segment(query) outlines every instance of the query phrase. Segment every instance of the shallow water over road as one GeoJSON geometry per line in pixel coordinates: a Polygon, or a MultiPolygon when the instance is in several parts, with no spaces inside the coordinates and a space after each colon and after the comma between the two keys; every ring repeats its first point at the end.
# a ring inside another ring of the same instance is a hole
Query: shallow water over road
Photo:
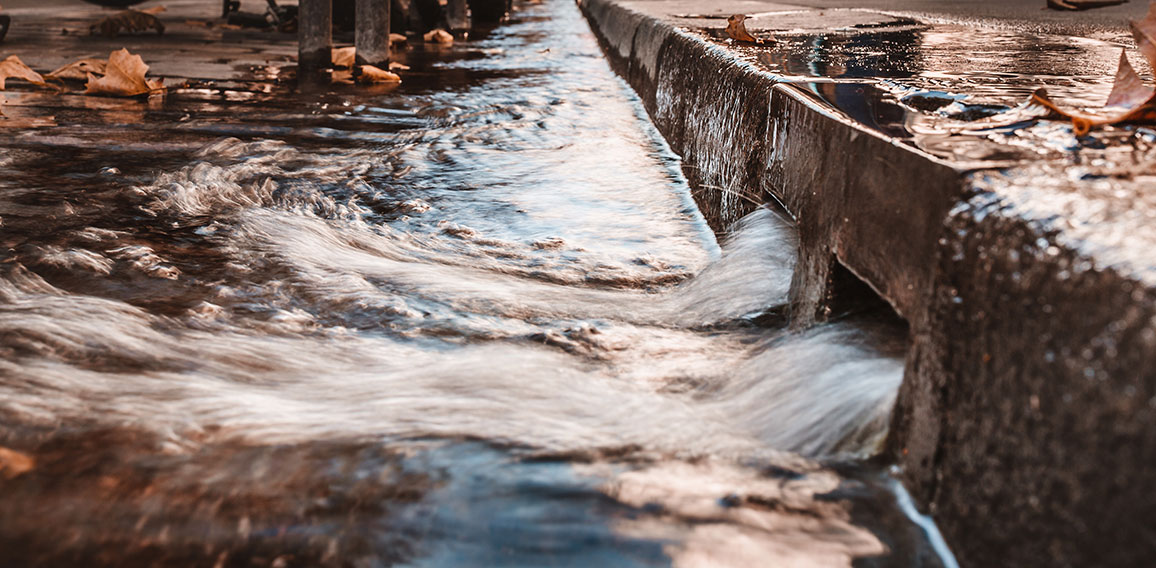
{"type": "Polygon", "coordinates": [[[176,565],[648,566],[849,565],[855,557],[872,565],[935,565],[916,529],[901,517],[879,472],[855,462],[872,454],[882,438],[902,371],[901,342],[882,329],[844,322],[792,336],[780,327],[796,249],[791,226],[765,208],[745,218],[719,246],[695,208],[678,162],[653,131],[627,88],[611,73],[574,5],[558,2],[526,8],[513,22],[468,43],[405,55],[413,71],[398,91],[252,94],[176,91],[165,102],[129,102],[82,110],[55,109],[55,126],[20,133],[0,152],[0,251],[0,445],[32,459],[28,472],[1,472],[0,543],[14,562],[47,565],[176,565]]]}

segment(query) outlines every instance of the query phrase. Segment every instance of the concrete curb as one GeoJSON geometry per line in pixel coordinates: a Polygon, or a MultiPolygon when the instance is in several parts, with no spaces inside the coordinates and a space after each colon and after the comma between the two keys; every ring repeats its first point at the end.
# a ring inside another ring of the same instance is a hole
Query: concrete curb
{"type": "MultiPolygon", "coordinates": [[[[1156,513],[1156,497],[1144,490],[1156,467],[1156,344],[1154,272],[1136,262],[1108,262],[1115,257],[1066,232],[1046,207],[1033,209],[1023,190],[1042,179],[1064,179],[1064,164],[1033,176],[946,162],[853,121],[800,86],[759,69],[730,50],[619,0],[581,0],[580,4],[615,69],[635,88],[656,126],[683,160],[699,206],[717,232],[765,201],[777,199],[799,224],[800,262],[792,289],[791,324],[806,327],[860,299],[862,281],[887,301],[909,325],[911,346],[887,452],[901,466],[903,482],[937,521],[962,564],[977,566],[1142,566],[1156,550],[1156,528],[1145,521],[1156,513]]],[[[1079,179],[1056,191],[1082,192],[1079,179]]]]}

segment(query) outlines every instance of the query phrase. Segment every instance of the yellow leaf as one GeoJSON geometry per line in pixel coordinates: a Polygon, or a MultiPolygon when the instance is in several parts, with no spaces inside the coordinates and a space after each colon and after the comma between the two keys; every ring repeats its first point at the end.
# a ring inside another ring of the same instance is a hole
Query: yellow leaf
{"type": "Polygon", "coordinates": [[[356,53],[356,48],[352,46],[350,47],[346,47],[333,49],[331,54],[332,64],[337,68],[351,68],[354,66],[356,53]]]}
{"type": "Polygon", "coordinates": [[[38,85],[44,85],[45,81],[43,77],[23,63],[17,56],[13,55],[0,62],[0,90],[5,90],[5,81],[10,78],[23,80],[38,85]]]}
{"type": "Polygon", "coordinates": [[[89,74],[96,75],[104,75],[106,71],[107,61],[100,59],[91,58],[80,60],[61,67],[47,74],[46,77],[56,79],[86,80],[89,74]]]}
{"type": "Polygon", "coordinates": [[[0,473],[7,479],[11,479],[29,471],[35,467],[35,460],[29,455],[6,448],[0,446],[0,473]]]}
{"type": "Polygon", "coordinates": [[[434,29],[424,35],[423,40],[428,43],[451,44],[453,43],[453,35],[441,29],[434,29]]]}
{"type": "Polygon", "coordinates": [[[99,78],[93,75],[89,75],[85,94],[120,96],[132,97],[164,89],[163,82],[145,79],[148,68],[140,56],[129,53],[127,49],[122,49],[110,54],[106,69],[106,75],[99,78]]]}
{"type": "Polygon", "coordinates": [[[745,21],[748,17],[743,14],[736,14],[728,18],[728,24],[726,30],[727,35],[733,40],[742,42],[761,43],[761,41],[749,33],[745,25],[745,21]]]}
{"type": "Polygon", "coordinates": [[[364,65],[359,67],[359,74],[357,77],[357,81],[364,84],[369,83],[400,83],[402,79],[398,75],[381,69],[371,65],[364,65]]]}

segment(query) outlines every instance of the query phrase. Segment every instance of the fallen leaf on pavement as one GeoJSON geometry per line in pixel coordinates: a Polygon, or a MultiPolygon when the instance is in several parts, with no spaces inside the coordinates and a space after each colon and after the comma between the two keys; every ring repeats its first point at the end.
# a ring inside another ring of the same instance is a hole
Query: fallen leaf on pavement
{"type": "Polygon", "coordinates": [[[163,82],[156,80],[148,80],[145,76],[149,68],[140,56],[131,54],[126,48],[110,54],[106,69],[106,74],[99,78],[94,75],[89,75],[85,94],[121,96],[126,97],[136,96],[164,89],[163,82]]]}
{"type": "Polygon", "coordinates": [[[364,65],[359,67],[359,74],[357,77],[357,82],[365,84],[378,83],[401,83],[401,77],[396,74],[381,69],[371,65],[364,65]]]}
{"type": "MultiPolygon", "coordinates": [[[[1050,99],[1043,88],[1036,90],[1028,102],[1048,109],[1052,115],[1070,119],[1076,136],[1084,136],[1094,127],[1131,122],[1151,121],[1156,120],[1156,90],[1146,85],[1130,64],[1123,50],[1112,90],[1104,108],[1089,112],[1084,112],[1062,108],[1050,99]]],[[[1156,69],[1156,0],[1150,3],[1148,13],[1142,20],[1129,22],[1138,48],[1152,67],[1156,69]]]]}
{"type": "Polygon", "coordinates": [[[59,68],[47,74],[45,77],[53,79],[80,80],[86,80],[89,74],[96,75],[105,75],[107,64],[106,60],[91,58],[87,58],[74,62],[59,68]]]}
{"type": "Polygon", "coordinates": [[[35,466],[35,460],[29,455],[6,448],[0,447],[0,472],[6,479],[10,479],[32,470],[35,466]]]}
{"type": "Polygon", "coordinates": [[[750,34],[746,28],[745,23],[747,16],[743,14],[736,14],[728,17],[728,24],[726,30],[727,35],[733,40],[742,42],[757,43],[763,43],[759,39],[750,34]]]}
{"type": "Polygon", "coordinates": [[[45,85],[45,80],[40,74],[34,71],[22,62],[17,56],[13,55],[0,62],[0,90],[4,90],[6,80],[10,78],[23,80],[38,85],[45,85]]]}
{"type": "Polygon", "coordinates": [[[356,54],[356,47],[353,46],[347,47],[333,49],[331,55],[332,64],[337,68],[351,68],[354,66],[356,54]]]}
{"type": "Polygon", "coordinates": [[[153,14],[134,10],[127,10],[108,17],[90,27],[90,34],[94,35],[98,32],[105,37],[115,37],[122,31],[134,33],[155,29],[159,34],[163,34],[165,30],[163,23],[153,14]]]}
{"type": "Polygon", "coordinates": [[[431,31],[423,35],[423,40],[428,43],[452,44],[454,40],[453,35],[439,28],[431,31]]]}

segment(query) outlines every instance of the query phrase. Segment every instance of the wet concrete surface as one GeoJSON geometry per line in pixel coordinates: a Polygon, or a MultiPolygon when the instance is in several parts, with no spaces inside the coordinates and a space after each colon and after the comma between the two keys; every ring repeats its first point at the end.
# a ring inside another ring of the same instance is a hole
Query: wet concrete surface
{"type": "Polygon", "coordinates": [[[1044,86],[1070,107],[1103,106],[1122,48],[1140,65],[1124,20],[1140,17],[1148,6],[1136,2],[1092,13],[1035,12],[1044,4],[977,2],[973,3],[723,2],[705,10],[690,2],[594,0],[582,4],[617,69],[638,90],[660,130],[683,157],[689,178],[703,188],[696,196],[708,219],[722,228],[758,201],[777,201],[795,218],[800,230],[800,263],[795,275],[791,318],[799,327],[823,320],[873,289],[910,324],[910,352],[890,443],[901,477],[940,524],[961,564],[973,566],[1114,566],[1143,564],[1152,555],[1156,534],[1139,519],[1152,517],[1156,503],[1141,490],[1152,481],[1151,457],[1156,449],[1151,363],[1156,351],[1151,321],[1156,209],[1147,192],[1156,159],[1150,125],[1108,127],[1077,138],[1067,122],[1045,120],[1039,109],[1021,106],[1035,88],[1044,86]],[[752,16],[747,26],[764,44],[735,44],[724,37],[725,18],[734,12],[752,16]]]}

